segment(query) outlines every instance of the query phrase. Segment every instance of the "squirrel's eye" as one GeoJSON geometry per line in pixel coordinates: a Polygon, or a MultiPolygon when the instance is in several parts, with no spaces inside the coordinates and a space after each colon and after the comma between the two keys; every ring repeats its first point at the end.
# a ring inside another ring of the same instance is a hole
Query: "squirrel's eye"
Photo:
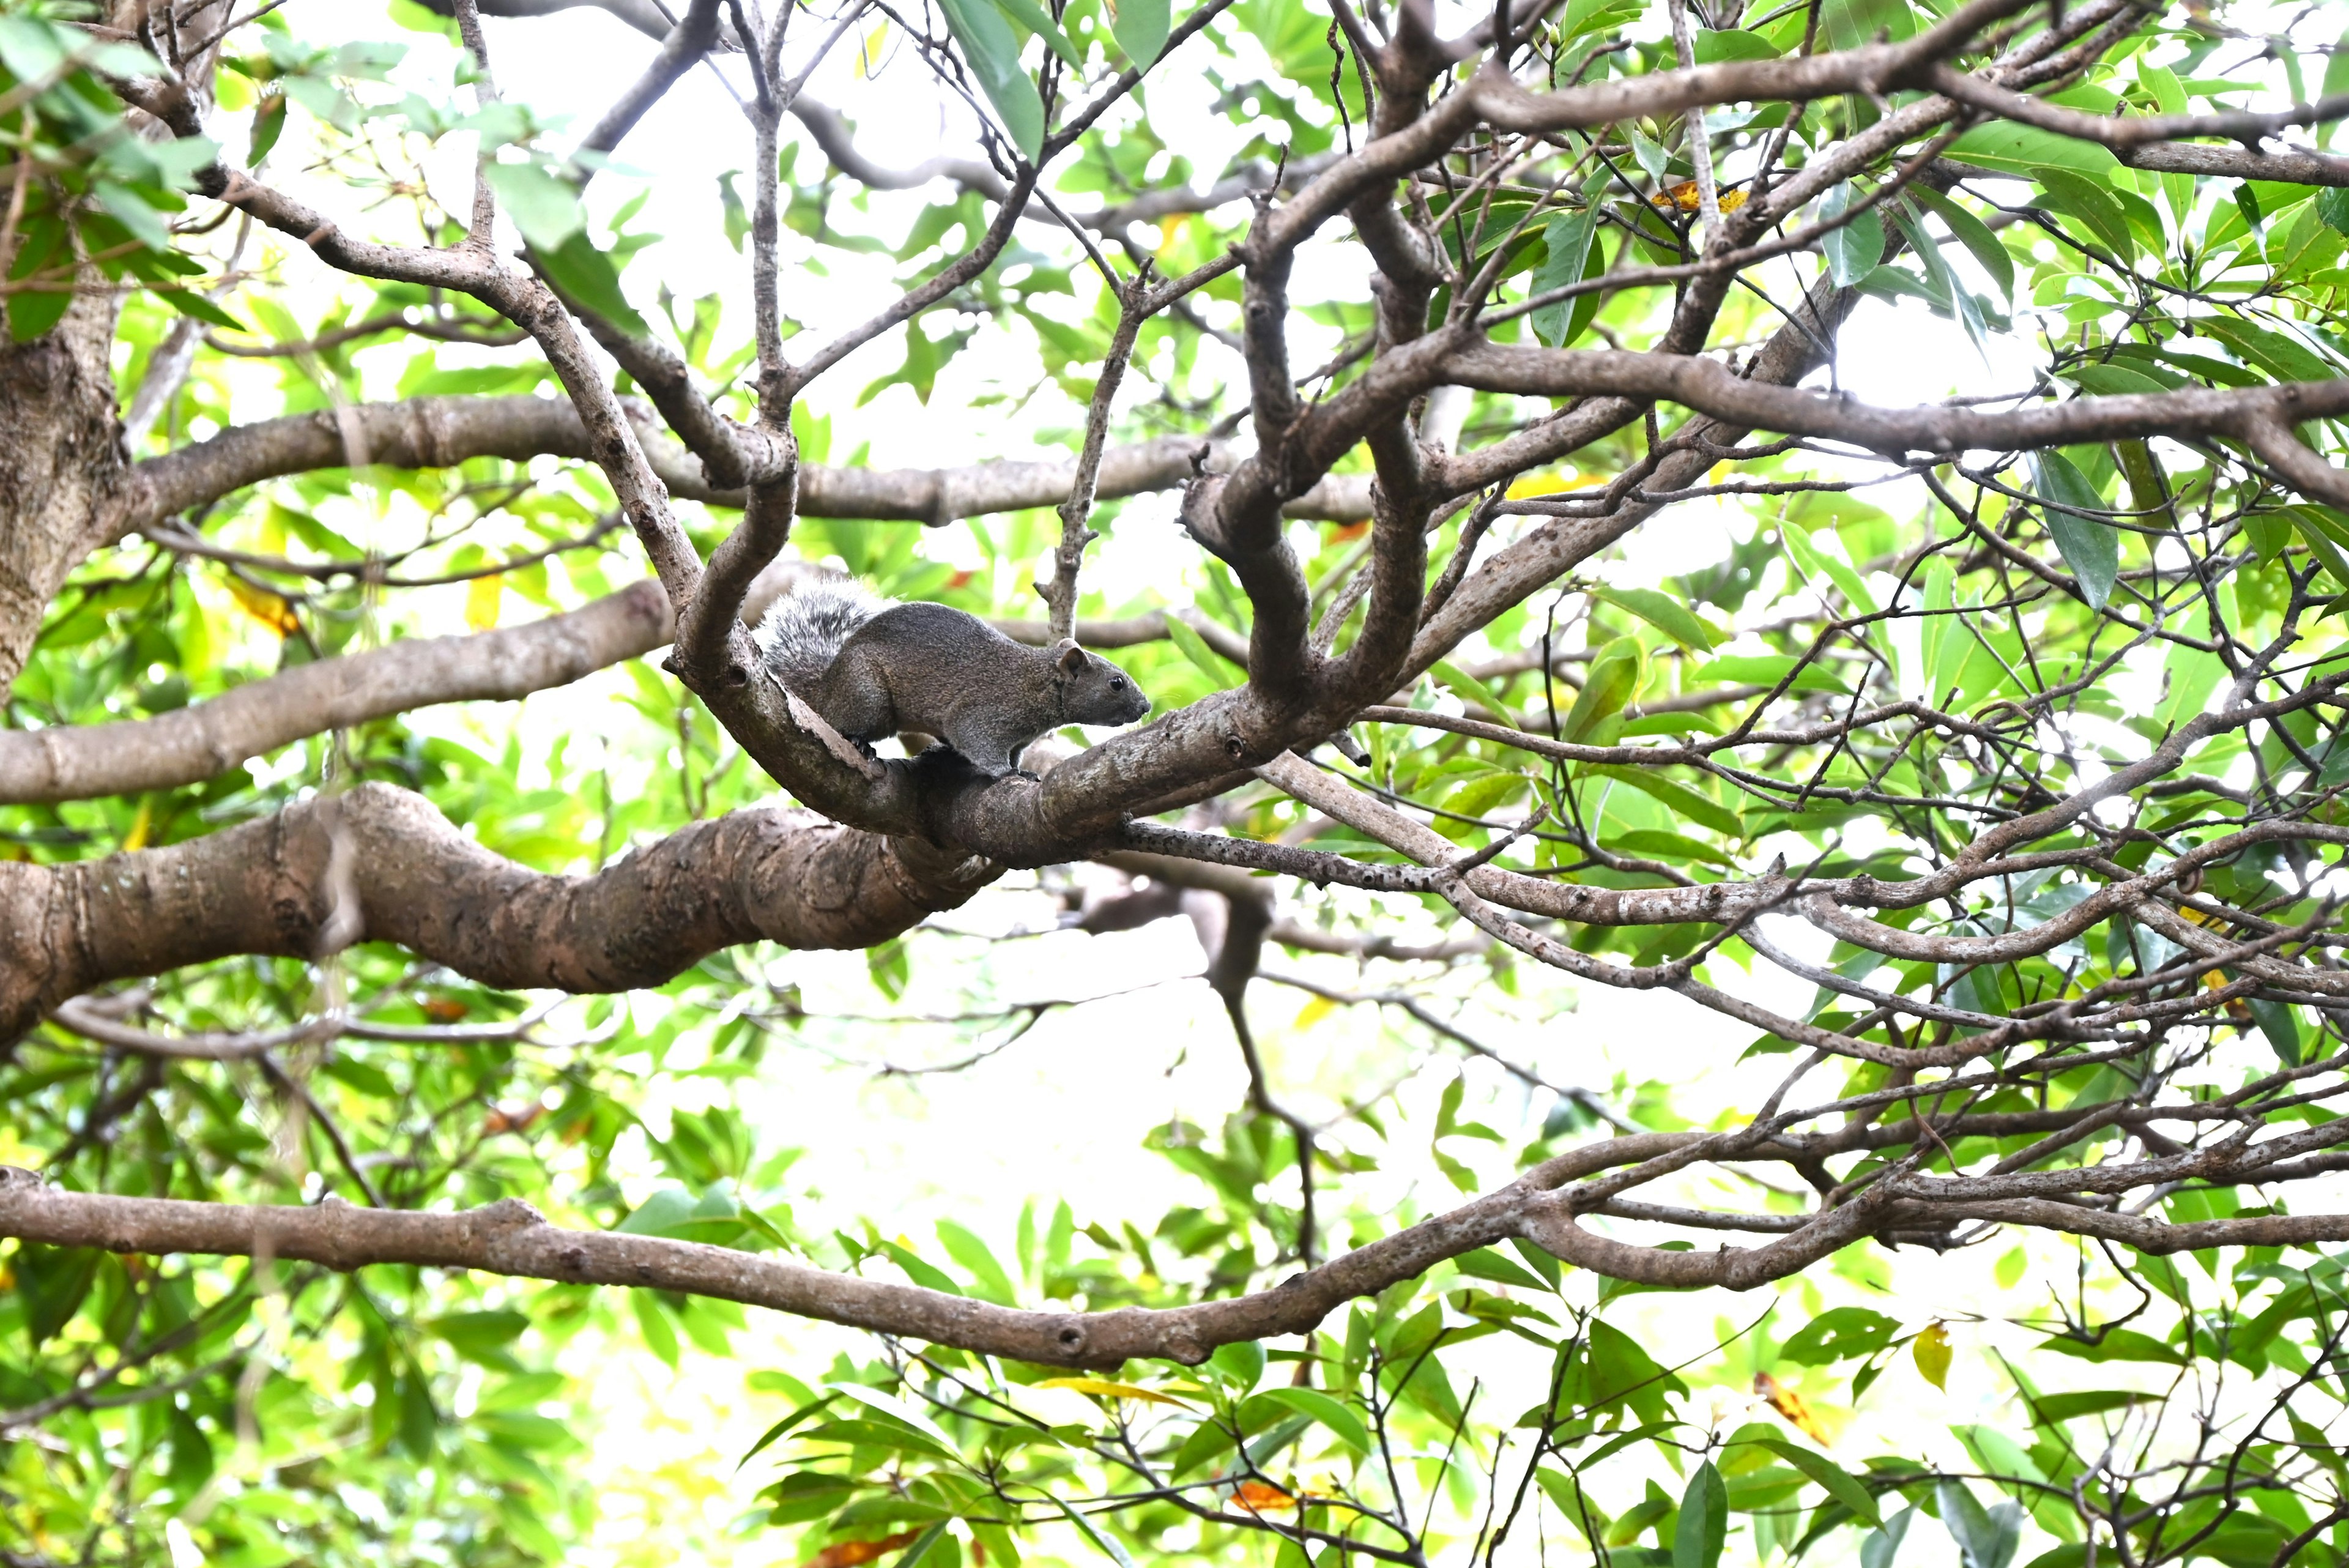
{"type": "Polygon", "coordinates": [[[1128,682],[1122,677],[1113,677],[1111,683],[1113,690],[1124,690],[1128,682]]]}

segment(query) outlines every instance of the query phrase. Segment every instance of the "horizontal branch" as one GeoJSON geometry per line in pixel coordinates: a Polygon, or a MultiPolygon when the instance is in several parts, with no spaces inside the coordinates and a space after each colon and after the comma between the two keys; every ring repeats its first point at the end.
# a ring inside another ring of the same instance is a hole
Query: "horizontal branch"
{"type": "Polygon", "coordinates": [[[345,1272],[379,1263],[408,1263],[554,1281],[673,1290],[1040,1364],[1113,1368],[1131,1358],[1163,1357],[1195,1366],[1220,1345],[1309,1331],[1340,1304],[1423,1273],[1444,1261],[1511,1237],[1539,1192],[1590,1172],[1646,1158],[1676,1146],[1680,1135],[1643,1135],[1593,1143],[1557,1158],[1493,1193],[1253,1294],[1166,1310],[1127,1308],[1103,1313],[1024,1311],[909,1285],[827,1272],[778,1258],[682,1241],[554,1227],[529,1205],[512,1199],[459,1214],[360,1209],[330,1199],[315,1207],[236,1205],[74,1193],[48,1186],[34,1172],[0,1166],[0,1237],[129,1253],[262,1256],[314,1262],[345,1272]]]}
{"type": "Polygon", "coordinates": [[[469,635],[418,639],[305,665],[231,690],[219,697],[145,720],[0,732],[0,804],[52,803],[171,788],[215,776],[254,757],[315,734],[440,703],[467,701],[510,701],[561,685],[663,645],[672,635],[669,609],[657,584],[647,579],[580,609],[529,624],[469,635]]]}
{"type": "Polygon", "coordinates": [[[2293,150],[2272,152],[2253,151],[2243,148],[2165,143],[2127,150],[2119,155],[2131,167],[2152,171],[2331,187],[2349,186],[2349,157],[2293,150]]]}
{"type": "Polygon", "coordinates": [[[2224,111],[2215,114],[2093,115],[2011,89],[1939,65],[1925,78],[1935,92],[2003,119],[2119,151],[2200,137],[2223,138],[2251,143],[2289,127],[2326,122],[2349,115],[2349,94],[2338,94],[2279,111],[2224,111]]]}
{"type": "Polygon", "coordinates": [[[1896,409],[1863,404],[1848,397],[1745,380],[1714,360],[1612,350],[1550,349],[1472,341],[1457,347],[1424,369],[1428,384],[1447,380],[1488,391],[1560,398],[1609,395],[1670,400],[1714,418],[1759,430],[1841,441],[1882,453],[1998,452],[2161,435],[2242,434],[2254,423],[2273,426],[2349,413],[2349,379],[2235,389],[2195,388],[2155,394],[2086,397],[2006,411],[1942,405],[1896,409]]]}
{"type": "Polygon", "coordinates": [[[797,948],[866,949],[963,901],[999,874],[996,867],[910,840],[885,839],[796,811],[767,807],[693,824],[591,876],[544,875],[499,857],[460,831],[420,795],[373,783],[199,838],[93,861],[44,866],[0,861],[0,1044],[16,1038],[45,1012],[98,985],[238,954],[312,958],[362,940],[388,940],[488,986],[605,993],[660,983],[714,950],[761,939],[797,948]]]}
{"type": "MultiPolygon", "coordinates": [[[[352,447],[363,446],[370,462],[396,468],[440,468],[486,456],[521,462],[543,455],[593,460],[588,436],[573,407],[565,400],[522,396],[423,398],[244,424],[136,465],[98,542],[104,544],[266,479],[348,465],[352,447]]],[[[815,517],[916,521],[935,527],[966,517],[1053,505],[1065,499],[1075,477],[1072,461],[988,462],[954,468],[892,470],[803,465],[800,472],[800,514],[815,517]]],[[[1097,492],[1104,500],[1173,489],[1194,476],[1197,464],[1230,461],[1221,447],[1202,438],[1164,437],[1104,453],[1097,492]]],[[[742,493],[714,487],[685,449],[657,430],[647,413],[634,409],[647,458],[674,495],[739,507],[742,493]]],[[[1289,504],[1289,515],[1313,520],[1354,521],[1370,516],[1368,475],[1332,476],[1289,504]]]]}

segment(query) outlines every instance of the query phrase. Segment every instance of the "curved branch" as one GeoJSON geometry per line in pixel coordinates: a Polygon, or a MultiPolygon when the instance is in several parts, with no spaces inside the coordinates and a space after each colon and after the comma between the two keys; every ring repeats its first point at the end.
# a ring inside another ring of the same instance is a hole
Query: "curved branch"
{"type": "Polygon", "coordinates": [[[1667,400],[1750,428],[1843,441],[1882,453],[1996,452],[2159,435],[2244,434],[2253,422],[2272,426],[2349,412],[2349,379],[2236,389],[2193,388],[2163,393],[2077,398],[2060,403],[2000,412],[1940,406],[1893,409],[1864,404],[1850,398],[1744,379],[1713,360],[1612,350],[1547,349],[1480,342],[1455,347],[1433,364],[1411,367],[1411,379],[1429,385],[1446,380],[1488,391],[1556,397],[1601,394],[1667,400]]]}
{"type": "MultiPolygon", "coordinates": [[[[692,0],[685,15],[665,36],[662,48],[639,78],[605,111],[572,155],[575,168],[581,154],[607,154],[614,151],[654,104],[718,45],[719,0],[692,0]]],[[[591,169],[582,171],[583,175],[593,175],[591,169]]]]}
{"type": "Polygon", "coordinates": [[[440,703],[465,701],[509,701],[579,680],[588,673],[658,648],[672,636],[670,611],[657,584],[646,580],[580,609],[530,624],[474,634],[413,640],[303,666],[233,689],[219,697],[146,720],[0,732],[0,804],[51,803],[171,788],[214,776],[243,762],[316,733],[440,703]]]}
{"type": "Polygon", "coordinates": [[[1926,73],[1925,83],[1941,95],[2004,119],[2122,151],[2198,137],[2220,137],[2250,143],[2292,126],[2320,123],[2349,116],[2349,94],[2337,94],[2274,112],[2227,111],[2210,115],[2170,114],[2142,116],[2092,116],[1937,65],[1926,73]]]}
{"type": "Polygon", "coordinates": [[[1495,1192],[1308,1271],[1267,1292],[1167,1310],[1126,1308],[1102,1313],[1023,1311],[913,1286],[826,1272],[784,1260],[688,1241],[556,1227],[514,1199],[457,1214],[359,1209],[331,1200],[316,1206],[248,1206],[85,1194],[48,1187],[33,1172],[0,1165],[0,1236],[127,1252],[276,1256],[349,1271],[377,1263],[405,1262],[555,1281],[676,1290],[1030,1362],[1112,1369],[1129,1358],[1164,1357],[1195,1366],[1219,1345],[1309,1331],[1340,1304],[1423,1273],[1443,1261],[1513,1236],[1539,1192],[1590,1172],[1653,1157],[1685,1141],[1682,1134],[1611,1138],[1557,1157],[1495,1192]]]}
{"type": "Polygon", "coordinates": [[[799,948],[867,948],[961,902],[999,875],[998,867],[909,841],[889,840],[781,808],[748,811],[690,826],[590,877],[548,876],[505,860],[460,832],[420,795],[373,783],[197,839],[90,862],[47,866],[0,862],[0,1041],[14,1040],[45,1011],[98,984],[237,954],[308,957],[358,940],[389,940],[485,984],[607,993],[660,982],[722,947],[763,939],[799,948]]]}
{"type": "MultiPolygon", "coordinates": [[[[501,397],[431,397],[282,418],[243,425],[134,465],[117,504],[94,540],[102,545],[266,479],[347,465],[346,432],[365,443],[371,462],[397,468],[443,468],[484,456],[520,462],[542,455],[593,460],[587,432],[569,402],[529,395],[501,397]]],[[[1074,462],[1005,461],[940,469],[870,469],[804,465],[800,472],[799,514],[816,517],[910,521],[937,527],[966,517],[1054,505],[1066,499],[1076,474],[1074,462]]],[[[1229,463],[1228,448],[1201,437],[1163,437],[1104,452],[1096,493],[1104,500],[1173,489],[1195,476],[1195,463],[1229,463]]],[[[714,504],[741,506],[742,493],[714,486],[683,448],[657,430],[647,410],[630,407],[646,455],[673,494],[714,504]]],[[[1315,521],[1357,521],[1370,516],[1369,475],[1332,475],[1288,504],[1288,515],[1315,521]]]]}

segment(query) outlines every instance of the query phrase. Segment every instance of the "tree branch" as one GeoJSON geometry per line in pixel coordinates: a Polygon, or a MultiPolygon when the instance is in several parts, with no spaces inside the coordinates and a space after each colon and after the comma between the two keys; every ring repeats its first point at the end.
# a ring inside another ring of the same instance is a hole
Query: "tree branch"
{"type": "MultiPolygon", "coordinates": [[[[396,468],[440,468],[486,456],[522,462],[542,455],[593,460],[588,434],[568,402],[527,395],[505,397],[431,397],[288,417],[243,425],[133,466],[120,495],[92,535],[91,548],[270,478],[347,465],[345,430],[365,441],[371,462],[396,468]]],[[[947,469],[869,469],[802,465],[798,513],[813,517],[913,521],[937,527],[968,516],[1054,505],[1065,500],[1075,479],[1074,462],[992,462],[947,469]]],[[[1195,477],[1194,460],[1229,463],[1228,447],[1202,437],[1163,437],[1104,452],[1096,490],[1104,500],[1173,489],[1195,477]]],[[[716,504],[740,507],[746,497],[712,483],[639,405],[629,410],[647,456],[673,494],[716,504]]],[[[1327,478],[1284,508],[1288,516],[1319,521],[1354,522],[1370,516],[1368,475],[1327,478]]]]}
{"type": "Polygon", "coordinates": [[[889,841],[792,810],[751,810],[690,826],[590,877],[546,876],[502,858],[458,831],[419,795],[373,783],[202,837],[98,861],[49,866],[0,862],[0,1041],[15,1040],[41,1012],[109,980],[143,976],[235,953],[312,957],[323,946],[386,940],[491,986],[605,993],[659,983],[712,951],[758,939],[802,948],[867,948],[963,901],[999,874],[998,867],[913,841],[889,841]]]}
{"type": "Polygon", "coordinates": [[[464,636],[418,639],[300,666],[233,690],[216,698],[145,720],[0,732],[0,804],[51,803],[166,789],[201,781],[306,736],[440,703],[467,701],[508,701],[577,680],[588,673],[659,647],[672,636],[671,617],[658,585],[646,580],[580,609],[530,624],[464,636]]]}

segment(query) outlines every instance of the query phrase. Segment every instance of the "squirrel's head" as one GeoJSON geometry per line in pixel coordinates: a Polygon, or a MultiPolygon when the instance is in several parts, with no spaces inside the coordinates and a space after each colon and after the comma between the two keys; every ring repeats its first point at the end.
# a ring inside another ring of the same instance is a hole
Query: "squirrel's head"
{"type": "Polygon", "coordinates": [[[1147,714],[1152,704],[1133,679],[1117,666],[1080,648],[1073,640],[1063,639],[1053,647],[1053,679],[1060,691],[1062,718],[1067,722],[1102,725],[1127,724],[1147,714]]]}

